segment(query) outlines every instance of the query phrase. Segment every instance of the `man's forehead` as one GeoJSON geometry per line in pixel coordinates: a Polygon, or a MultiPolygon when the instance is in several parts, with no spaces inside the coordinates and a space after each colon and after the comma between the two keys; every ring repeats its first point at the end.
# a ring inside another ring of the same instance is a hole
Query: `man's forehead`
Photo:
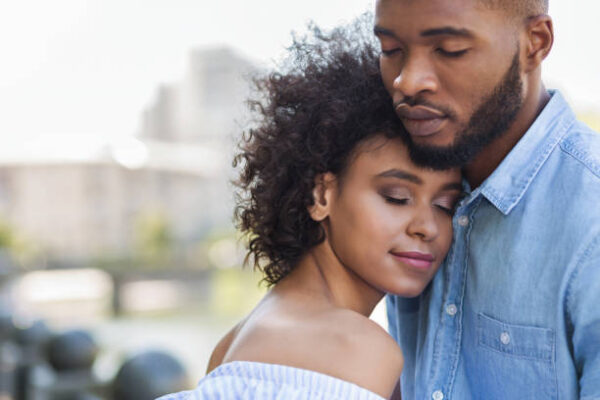
{"type": "Polygon", "coordinates": [[[423,15],[434,15],[451,17],[455,17],[469,13],[477,13],[491,11],[488,7],[483,6],[481,0],[376,0],[376,17],[385,16],[386,13],[407,13],[423,15]]]}
{"type": "Polygon", "coordinates": [[[404,7],[415,6],[423,8],[433,7],[454,8],[473,8],[477,9],[490,8],[489,5],[491,0],[376,0],[376,4],[389,5],[399,5],[404,7]]]}
{"type": "Polygon", "coordinates": [[[428,31],[450,28],[456,31],[475,33],[482,28],[486,28],[492,20],[498,20],[499,16],[497,12],[481,6],[480,0],[377,0],[376,4],[375,23],[376,27],[393,31],[410,31],[421,36],[428,31]]]}

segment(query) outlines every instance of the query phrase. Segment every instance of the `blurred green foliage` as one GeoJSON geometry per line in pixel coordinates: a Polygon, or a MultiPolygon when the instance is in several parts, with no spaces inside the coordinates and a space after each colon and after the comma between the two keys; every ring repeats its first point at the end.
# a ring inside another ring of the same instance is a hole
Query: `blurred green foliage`
{"type": "Polygon", "coordinates": [[[135,251],[138,258],[146,262],[148,266],[157,267],[166,263],[169,259],[173,250],[174,240],[172,235],[169,221],[165,213],[159,211],[149,210],[140,213],[135,223],[134,230],[135,251]]]}
{"type": "Polygon", "coordinates": [[[40,249],[35,246],[33,242],[29,241],[4,219],[0,218],[0,251],[10,257],[16,266],[23,268],[28,268],[33,265],[40,254],[40,249]]]}
{"type": "Polygon", "coordinates": [[[14,245],[15,237],[13,230],[6,222],[0,220],[0,249],[7,250],[11,249],[14,245]]]}
{"type": "Polygon", "coordinates": [[[214,314],[224,316],[242,316],[251,311],[264,295],[268,289],[258,283],[262,278],[261,274],[255,272],[248,269],[234,268],[229,269],[219,269],[213,274],[212,281],[211,312],[214,314]]]}

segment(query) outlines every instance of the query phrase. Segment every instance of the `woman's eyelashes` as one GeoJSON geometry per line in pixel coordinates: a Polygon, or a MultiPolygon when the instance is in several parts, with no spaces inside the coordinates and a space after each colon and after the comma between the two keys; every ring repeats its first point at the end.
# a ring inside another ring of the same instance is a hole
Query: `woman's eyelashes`
{"type": "Polygon", "coordinates": [[[454,196],[444,196],[434,200],[433,205],[442,211],[451,216],[455,213],[457,202],[458,204],[458,197],[454,196]]]}
{"type": "Polygon", "coordinates": [[[444,206],[438,205],[436,205],[437,208],[443,212],[449,215],[449,216],[453,216],[455,211],[455,209],[453,208],[449,208],[444,206]]]}
{"type": "Polygon", "coordinates": [[[404,205],[408,204],[409,200],[408,198],[397,198],[392,196],[388,196],[384,195],[384,198],[388,203],[400,205],[404,205]]]}
{"type": "MultiPolygon", "coordinates": [[[[413,198],[413,194],[405,190],[385,190],[380,192],[380,194],[386,203],[393,205],[408,205],[412,204],[416,201],[421,201],[417,198],[413,198]]],[[[451,216],[455,213],[456,208],[459,198],[459,196],[448,194],[433,198],[431,201],[431,206],[451,216]]]]}
{"type": "Polygon", "coordinates": [[[412,197],[412,193],[405,188],[399,187],[392,187],[388,188],[383,188],[380,192],[380,194],[386,202],[395,205],[405,205],[409,203],[412,197]]]}

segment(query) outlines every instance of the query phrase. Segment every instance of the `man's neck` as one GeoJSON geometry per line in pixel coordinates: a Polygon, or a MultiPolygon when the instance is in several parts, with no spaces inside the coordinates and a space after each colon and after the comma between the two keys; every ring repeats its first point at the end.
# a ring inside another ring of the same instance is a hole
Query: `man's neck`
{"type": "Polygon", "coordinates": [[[550,95],[540,82],[539,89],[531,91],[532,95],[525,98],[523,105],[516,118],[509,130],[484,148],[463,170],[464,175],[472,189],[479,187],[493,172],[528,130],[542,111],[550,99],[550,95]]]}

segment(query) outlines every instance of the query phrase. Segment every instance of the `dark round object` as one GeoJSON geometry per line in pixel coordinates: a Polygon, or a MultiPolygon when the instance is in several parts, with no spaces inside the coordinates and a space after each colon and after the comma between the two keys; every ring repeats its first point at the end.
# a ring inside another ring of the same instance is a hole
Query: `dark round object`
{"type": "Polygon", "coordinates": [[[14,322],[14,317],[10,311],[4,308],[0,308],[0,340],[2,341],[9,340],[15,332],[16,328],[14,322]]]}
{"type": "Polygon", "coordinates": [[[51,336],[51,332],[45,322],[41,320],[37,320],[30,324],[25,325],[21,325],[17,324],[15,335],[16,342],[23,346],[40,346],[45,344],[49,340],[51,336]]]}
{"type": "Polygon", "coordinates": [[[114,400],[153,400],[163,395],[184,390],[189,389],[187,376],[184,368],[180,362],[172,356],[166,353],[158,351],[148,351],[133,357],[126,361],[121,367],[113,383],[114,395],[114,400]]]}
{"type": "Polygon", "coordinates": [[[100,349],[92,337],[88,332],[81,330],[72,330],[54,336],[48,343],[47,348],[47,359],[54,369],[58,371],[85,370],[90,370],[100,349]]]}

